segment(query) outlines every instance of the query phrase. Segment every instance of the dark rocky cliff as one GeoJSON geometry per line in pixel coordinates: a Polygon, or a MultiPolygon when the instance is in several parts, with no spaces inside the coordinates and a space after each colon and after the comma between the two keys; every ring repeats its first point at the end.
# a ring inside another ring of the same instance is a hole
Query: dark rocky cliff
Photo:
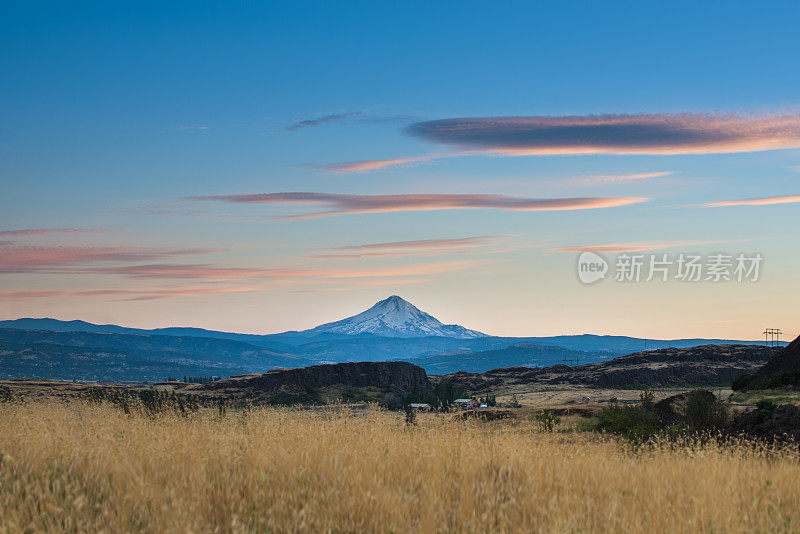
{"type": "Polygon", "coordinates": [[[763,378],[769,377],[776,374],[794,371],[800,371],[800,336],[781,350],[756,373],[758,377],[763,378]]]}
{"type": "Polygon", "coordinates": [[[323,402],[343,392],[360,400],[380,400],[387,394],[403,396],[412,389],[427,393],[433,389],[424,369],[406,362],[358,362],[314,366],[292,369],[278,369],[263,373],[237,376],[187,389],[187,393],[212,395],[218,394],[227,398],[272,401],[284,404],[312,402],[323,402]]]}

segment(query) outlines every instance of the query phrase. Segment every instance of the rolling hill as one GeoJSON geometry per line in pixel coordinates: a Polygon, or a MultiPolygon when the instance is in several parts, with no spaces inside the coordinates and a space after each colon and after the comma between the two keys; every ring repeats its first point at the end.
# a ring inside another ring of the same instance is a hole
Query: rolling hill
{"type": "Polygon", "coordinates": [[[0,329],[0,378],[48,378],[94,380],[163,380],[166,376],[203,375],[227,376],[282,367],[302,367],[314,363],[307,359],[231,340],[198,337],[84,332],[57,332],[34,330],[0,329]]]}
{"type": "Polygon", "coordinates": [[[457,372],[444,377],[471,393],[483,393],[520,385],[571,385],[610,388],[637,388],[663,386],[708,386],[728,383],[745,374],[756,370],[772,357],[778,349],[771,347],[744,345],[706,345],[692,348],[667,349],[639,352],[607,361],[575,366],[557,365],[541,368],[516,367],[496,369],[481,373],[457,372]]]}

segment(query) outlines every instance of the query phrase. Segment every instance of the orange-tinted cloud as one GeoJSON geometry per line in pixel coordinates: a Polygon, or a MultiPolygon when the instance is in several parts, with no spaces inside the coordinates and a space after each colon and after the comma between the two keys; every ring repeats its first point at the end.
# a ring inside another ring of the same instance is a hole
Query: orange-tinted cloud
{"type": "Polygon", "coordinates": [[[187,199],[197,201],[216,201],[237,204],[287,204],[320,205],[330,207],[329,211],[279,217],[283,219],[299,219],[324,217],[334,215],[418,211],[477,209],[496,209],[518,211],[557,211],[590,209],[621,206],[648,201],[643,197],[599,197],[532,199],[489,194],[411,194],[389,195],[363,195],[298,192],[200,196],[187,199]]]}
{"type": "Polygon", "coordinates": [[[723,201],[707,204],[707,207],[745,206],[755,206],[781,204],[800,202],[800,195],[786,195],[782,196],[776,196],[756,198],[737,200],[723,201]]]}
{"type": "Polygon", "coordinates": [[[647,251],[686,246],[699,246],[713,243],[706,241],[679,241],[675,242],[642,242],[620,243],[593,245],[567,246],[548,249],[547,252],[573,253],[582,252],[609,253],[621,253],[647,251]]]}
{"type": "Polygon", "coordinates": [[[335,172],[341,172],[345,173],[352,172],[362,172],[382,169],[390,167],[413,164],[416,163],[422,163],[430,160],[430,157],[410,157],[406,158],[396,158],[356,161],[333,164],[323,166],[324,169],[335,172]]]}
{"type": "Polygon", "coordinates": [[[429,141],[476,152],[510,155],[610,154],[643,154],[656,155],[730,153],[796,148],[800,147],[800,114],[775,115],[697,114],[682,114],[595,115],[587,116],[537,116],[458,118],[421,122],[410,125],[407,132],[429,141]]]}
{"type": "Polygon", "coordinates": [[[628,181],[643,180],[668,176],[674,174],[674,172],[651,172],[647,173],[615,174],[605,174],[593,175],[585,177],[584,181],[592,182],[605,183],[623,182],[628,181]]]}

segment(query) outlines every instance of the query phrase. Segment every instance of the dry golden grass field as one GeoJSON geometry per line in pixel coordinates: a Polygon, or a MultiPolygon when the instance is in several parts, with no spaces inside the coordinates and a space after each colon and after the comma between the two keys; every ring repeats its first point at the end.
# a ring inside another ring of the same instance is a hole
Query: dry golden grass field
{"type": "Polygon", "coordinates": [[[279,409],[219,412],[205,409],[185,416],[173,412],[151,415],[135,410],[127,414],[109,404],[55,400],[0,404],[0,532],[312,532],[420,533],[453,532],[795,532],[800,531],[800,464],[796,450],[772,450],[744,445],[658,446],[636,451],[613,439],[589,433],[545,433],[531,423],[459,421],[453,414],[420,414],[415,425],[407,426],[402,414],[370,410],[356,414],[346,410],[325,412],[279,409]]]}

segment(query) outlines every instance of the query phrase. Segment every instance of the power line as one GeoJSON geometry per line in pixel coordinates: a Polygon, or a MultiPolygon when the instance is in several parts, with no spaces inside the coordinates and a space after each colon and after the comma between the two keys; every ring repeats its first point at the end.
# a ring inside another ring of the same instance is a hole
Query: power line
{"type": "Polygon", "coordinates": [[[782,333],[780,329],[776,328],[766,328],[764,332],[765,338],[765,346],[779,346],[779,338],[782,333]]]}

